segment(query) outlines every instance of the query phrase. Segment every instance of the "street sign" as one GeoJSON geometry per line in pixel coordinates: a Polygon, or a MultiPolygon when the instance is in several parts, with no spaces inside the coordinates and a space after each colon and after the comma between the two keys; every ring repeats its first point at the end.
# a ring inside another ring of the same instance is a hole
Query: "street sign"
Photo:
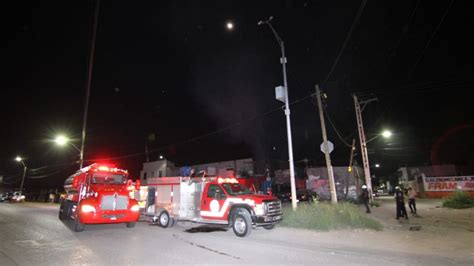
{"type": "MultiPolygon", "coordinates": [[[[334,146],[333,143],[328,140],[327,143],[328,149],[329,149],[328,153],[330,153],[334,150],[334,146]]],[[[320,146],[320,149],[324,154],[326,150],[325,151],[325,146],[324,141],[320,146]]]]}

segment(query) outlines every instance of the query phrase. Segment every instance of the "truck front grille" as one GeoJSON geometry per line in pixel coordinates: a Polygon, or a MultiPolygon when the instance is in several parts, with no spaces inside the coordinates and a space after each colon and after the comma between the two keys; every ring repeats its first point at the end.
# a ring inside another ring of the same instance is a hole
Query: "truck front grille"
{"type": "Polygon", "coordinates": [[[106,195],[108,196],[103,196],[101,202],[100,206],[101,210],[126,210],[128,207],[128,198],[127,196],[115,195],[106,195]]]}
{"type": "Polygon", "coordinates": [[[281,202],[279,201],[269,201],[271,202],[266,202],[267,206],[268,206],[267,210],[267,214],[270,215],[277,215],[282,213],[281,208],[281,202]]]}

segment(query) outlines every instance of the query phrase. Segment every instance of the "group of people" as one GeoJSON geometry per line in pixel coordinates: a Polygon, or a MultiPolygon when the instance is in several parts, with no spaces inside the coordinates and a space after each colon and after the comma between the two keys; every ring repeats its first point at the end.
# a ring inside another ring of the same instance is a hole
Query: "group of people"
{"type": "MultiPolygon", "coordinates": [[[[396,217],[397,221],[400,217],[405,217],[408,221],[408,216],[407,211],[405,207],[405,193],[398,185],[395,189],[396,212],[396,217]]],[[[417,215],[416,202],[415,200],[416,196],[416,191],[410,187],[409,187],[406,193],[408,197],[408,201],[410,210],[413,215],[417,215]]],[[[362,185],[362,190],[361,199],[364,204],[366,208],[366,213],[371,213],[369,205],[370,195],[366,185],[362,185]]]]}
{"type": "MultiPolygon", "coordinates": [[[[408,215],[405,206],[405,194],[403,190],[399,187],[397,186],[395,189],[396,211],[396,219],[398,219],[401,217],[405,217],[405,219],[408,219],[408,215]]],[[[416,191],[409,187],[407,191],[408,201],[410,210],[413,215],[417,215],[416,204],[415,198],[416,196],[416,191]]]]}

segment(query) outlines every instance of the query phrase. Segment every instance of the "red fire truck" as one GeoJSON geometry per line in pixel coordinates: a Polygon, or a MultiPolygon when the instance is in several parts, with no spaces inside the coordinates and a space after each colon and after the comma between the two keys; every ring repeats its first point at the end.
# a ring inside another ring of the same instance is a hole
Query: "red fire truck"
{"type": "MultiPolygon", "coordinates": [[[[139,211],[140,209],[137,201],[129,197],[129,188],[132,182],[128,178],[128,171],[119,169],[112,165],[93,164],[79,170],[65,180],[64,187],[67,193],[65,198],[61,200],[59,212],[59,220],[66,220],[72,219],[74,222],[74,231],[79,232],[84,230],[84,224],[123,223],[129,228],[134,227],[140,216],[139,211]]],[[[135,184],[138,188],[141,184],[137,182],[135,184]]]]}
{"type": "Polygon", "coordinates": [[[237,236],[244,237],[250,234],[253,226],[261,226],[266,229],[271,230],[282,218],[281,201],[271,195],[255,194],[246,187],[238,182],[236,178],[204,177],[162,177],[162,178],[148,178],[148,194],[146,215],[151,216],[153,222],[164,228],[171,227],[178,221],[189,221],[199,223],[224,225],[231,227],[237,236]]]}

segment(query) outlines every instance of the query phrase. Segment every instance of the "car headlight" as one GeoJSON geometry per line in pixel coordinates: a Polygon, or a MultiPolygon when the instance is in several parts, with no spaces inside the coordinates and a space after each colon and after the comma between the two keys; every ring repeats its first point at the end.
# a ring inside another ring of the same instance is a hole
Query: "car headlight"
{"type": "Polygon", "coordinates": [[[264,205],[263,203],[261,204],[256,204],[254,210],[256,215],[264,215],[265,213],[264,209],[264,205]]]}
{"type": "Polygon", "coordinates": [[[96,210],[93,206],[89,205],[82,205],[81,208],[81,212],[85,213],[96,212],[96,210]]]}
{"type": "Polygon", "coordinates": [[[138,205],[133,205],[130,210],[134,212],[138,212],[140,208],[140,206],[138,205]]]}

